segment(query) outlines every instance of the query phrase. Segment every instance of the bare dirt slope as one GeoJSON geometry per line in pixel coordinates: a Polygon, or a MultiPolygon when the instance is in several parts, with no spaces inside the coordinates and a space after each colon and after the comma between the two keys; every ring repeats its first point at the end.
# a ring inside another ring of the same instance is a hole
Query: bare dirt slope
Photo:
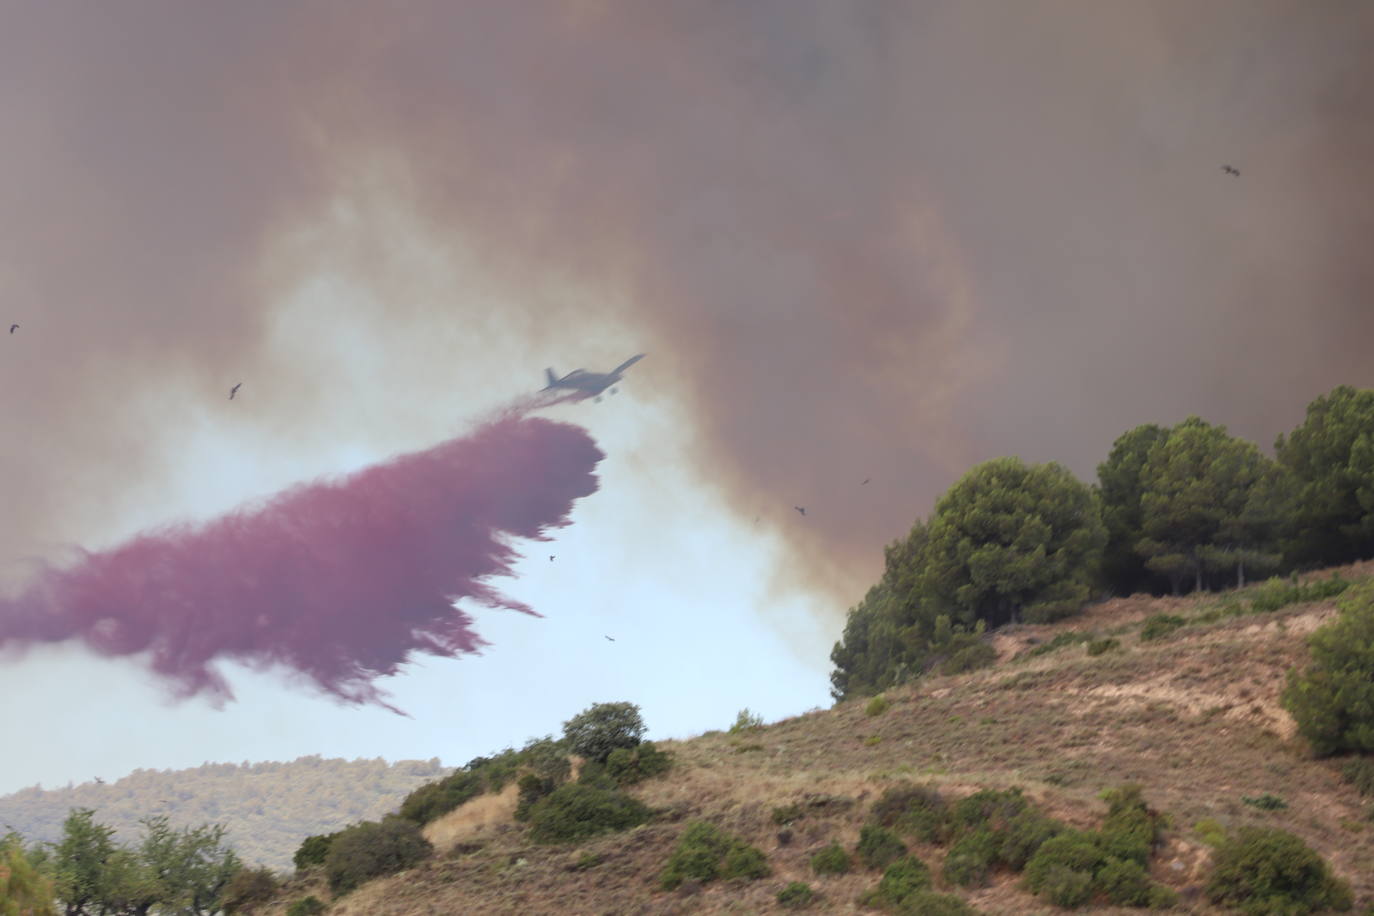
{"type": "MultiPolygon", "coordinates": [[[[1305,661],[1305,636],[1337,612],[1331,602],[1183,627],[1161,640],[1141,642],[1140,623],[1155,612],[1194,616],[1220,600],[1213,595],[1195,600],[1139,597],[1111,601],[1064,625],[1016,628],[996,636],[1004,658],[993,668],[958,676],[934,677],[888,693],[888,711],[869,717],[864,702],[845,703],[740,734],[713,733],[661,746],[677,755],[675,770],[633,790],[644,801],[667,812],[649,826],[569,847],[532,846],[508,816],[514,798],[477,799],[431,829],[442,851],[414,870],[364,886],[329,908],[340,916],[470,913],[782,913],[774,894],[791,880],[804,880],[824,896],[813,912],[870,913],[854,901],[880,877],[872,872],[817,878],[807,865],[811,854],[834,840],[852,848],[874,800],[899,779],[936,784],[956,797],[979,788],[1021,786],[1058,818],[1085,827],[1097,826],[1105,810],[1098,792],[1125,782],[1140,782],[1151,805],[1172,817],[1168,840],[1151,868],[1156,879],[1182,892],[1185,912],[1211,912],[1197,896],[1211,855],[1191,827],[1204,816],[1229,827],[1257,823],[1289,829],[1322,853],[1354,888],[1358,902],[1374,902],[1374,830],[1368,807],[1340,777],[1336,763],[1310,759],[1277,699],[1288,669],[1305,661]],[[655,880],[688,819],[709,819],[763,849],[775,873],[768,879],[659,891],[655,880]],[[1122,648],[1089,657],[1082,642],[1032,657],[1024,653],[1069,628],[1116,636],[1122,648]],[[774,806],[801,803],[808,814],[784,831],[770,817],[774,806]],[[1259,810],[1241,800],[1268,793],[1286,801],[1284,810],[1259,810]],[[601,863],[579,869],[591,853],[601,863]]],[[[1030,914],[1054,910],[1023,892],[1015,874],[977,891],[948,888],[989,914],[1030,914]]],[[[938,875],[943,849],[916,849],[938,875]]],[[[272,913],[305,891],[303,883],[284,896],[272,913]]]]}

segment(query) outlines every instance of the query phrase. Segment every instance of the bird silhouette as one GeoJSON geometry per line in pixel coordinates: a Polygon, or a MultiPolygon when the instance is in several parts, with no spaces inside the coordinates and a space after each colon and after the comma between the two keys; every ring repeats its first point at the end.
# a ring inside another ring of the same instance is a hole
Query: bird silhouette
{"type": "Polygon", "coordinates": [[[864,482],[863,480],[861,484],[862,485],[866,485],[870,482],[871,478],[865,478],[864,482]]]}
{"type": "Polygon", "coordinates": [[[555,555],[551,555],[549,556],[549,560],[550,562],[554,561],[555,557],[555,555]]]}
{"type": "Polygon", "coordinates": [[[605,638],[610,641],[614,642],[615,640],[607,635],[605,638]]]}
{"type": "Polygon", "coordinates": [[[806,516],[806,508],[798,506],[794,506],[794,509],[799,512],[802,516],[806,516]]]}
{"type": "Polygon", "coordinates": [[[20,324],[14,323],[10,326],[9,333],[13,334],[16,329],[20,327],[20,324]]]}
{"type": "Polygon", "coordinates": [[[1234,176],[1239,176],[1240,174],[1239,170],[1228,164],[1222,166],[1223,171],[1234,176]]]}
{"type": "Polygon", "coordinates": [[[233,400],[238,389],[241,387],[242,383],[240,382],[231,388],[229,396],[229,400],[233,400]]]}

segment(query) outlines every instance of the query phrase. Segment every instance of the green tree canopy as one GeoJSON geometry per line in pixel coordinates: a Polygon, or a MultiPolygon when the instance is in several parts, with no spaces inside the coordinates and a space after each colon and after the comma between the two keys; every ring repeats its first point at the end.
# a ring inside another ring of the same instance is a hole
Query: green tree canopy
{"type": "Polygon", "coordinates": [[[1278,462],[1293,474],[1298,488],[1294,511],[1294,529],[1286,550],[1291,561],[1300,565],[1334,565],[1374,556],[1374,390],[1340,386],[1309,404],[1304,422],[1285,437],[1279,435],[1275,447],[1278,462]]]}
{"type": "Polygon", "coordinates": [[[20,838],[13,833],[0,839],[0,916],[56,916],[53,888],[50,881],[40,873],[24,849],[20,838]]]}
{"type": "Polygon", "coordinates": [[[1048,621],[1074,613],[1088,598],[1099,569],[1107,536],[1095,494],[1058,463],[1028,465],[1013,456],[990,460],[971,469],[937,503],[929,528],[920,583],[925,596],[947,607],[957,621],[971,627],[979,619],[992,628],[1021,618],[1048,621]]]}
{"type": "Polygon", "coordinates": [[[632,748],[639,744],[646,729],[638,706],[627,702],[595,704],[564,723],[564,737],[568,747],[572,752],[590,760],[603,763],[612,751],[618,748],[632,748]]]}
{"type": "Polygon", "coordinates": [[[1141,474],[1152,448],[1168,437],[1168,430],[1156,424],[1147,424],[1136,427],[1117,438],[1107,459],[1097,469],[1102,516],[1108,535],[1104,551],[1102,570],[1104,583],[1115,593],[1124,595],[1143,590],[1154,590],[1164,580],[1146,567],[1144,559],[1135,548],[1141,537],[1142,511],[1141,503],[1142,491],[1141,474]]]}
{"type": "Polygon", "coordinates": [[[1230,436],[1224,426],[1210,424],[1195,416],[1176,425],[1152,447],[1141,470],[1141,539],[1136,545],[1148,568],[1169,578],[1176,593],[1185,577],[1193,577],[1196,588],[1202,589],[1206,572],[1232,568],[1243,581],[1245,561],[1262,562],[1271,557],[1281,486],[1271,463],[1253,443],[1230,436]],[[1257,486],[1267,479],[1274,488],[1272,493],[1257,486]]]}

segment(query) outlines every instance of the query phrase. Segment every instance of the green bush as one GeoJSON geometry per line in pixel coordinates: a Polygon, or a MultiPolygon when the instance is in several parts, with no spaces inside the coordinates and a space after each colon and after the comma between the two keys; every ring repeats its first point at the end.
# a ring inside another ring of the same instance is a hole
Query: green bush
{"type": "Polygon", "coordinates": [[[1162,613],[1157,613],[1146,618],[1140,633],[1141,641],[1151,641],[1162,639],[1187,623],[1186,619],[1180,616],[1162,613]]]}
{"type": "Polygon", "coordinates": [[[1002,862],[1014,871],[1022,871],[1030,859],[1046,841],[1063,832],[1066,828],[1058,822],[1036,811],[1027,810],[1012,818],[1001,838],[999,857],[1002,862]]]}
{"type": "Polygon", "coordinates": [[[1267,793],[1262,795],[1253,797],[1243,795],[1241,799],[1243,803],[1262,810],[1282,810],[1288,807],[1287,803],[1280,797],[1267,793]]]}
{"type": "Polygon", "coordinates": [[[653,742],[646,741],[633,748],[618,748],[610,752],[606,760],[606,772],[618,786],[632,785],[647,779],[667,772],[671,767],[671,755],[656,748],[653,742]]]}
{"type": "Polygon", "coordinates": [[[1037,880],[1037,894],[1051,904],[1068,909],[1076,908],[1088,902],[1093,892],[1093,877],[1091,873],[1061,865],[1051,865],[1040,873],[1037,880]]]}
{"type": "Polygon", "coordinates": [[[1342,769],[1342,774],[1346,782],[1354,787],[1361,796],[1374,796],[1374,758],[1366,757],[1357,757],[1348,761],[1342,769]]]}
{"type": "Polygon", "coordinates": [[[1142,865],[1135,861],[1112,858],[1096,874],[1096,884],[1106,895],[1109,901],[1119,906],[1144,907],[1150,904],[1151,890],[1154,885],[1142,865]]]}
{"type": "Polygon", "coordinates": [[[345,894],[373,878],[401,871],[414,866],[432,854],[432,845],[421,835],[419,827],[412,821],[398,817],[390,817],[380,823],[364,822],[341,831],[332,842],[324,864],[331,891],[336,895],[345,894]]]}
{"type": "Polygon", "coordinates": [[[1056,651],[1067,646],[1084,642],[1090,639],[1088,635],[1078,631],[1066,631],[1058,634],[1048,642],[1036,646],[1024,653],[1025,657],[1036,657],[1056,651]]]}
{"type": "Polygon", "coordinates": [[[1054,905],[1073,908],[1080,905],[1091,896],[1095,873],[1106,863],[1106,858],[1094,834],[1075,830],[1067,830],[1043,843],[1026,864],[1025,878],[1028,889],[1054,905]]]}
{"type": "Polygon", "coordinates": [[[985,789],[970,795],[955,804],[951,812],[951,823],[956,831],[981,829],[985,827],[994,831],[1002,831],[1019,815],[1030,809],[1030,802],[1019,787],[1006,790],[985,789]]]}
{"type": "Polygon", "coordinates": [[[333,841],[342,831],[331,834],[310,836],[306,838],[293,856],[293,863],[297,869],[304,869],[312,866],[324,864],[333,841]]]}
{"type": "Polygon", "coordinates": [[[401,804],[399,811],[400,816],[422,826],[453,810],[488,789],[487,779],[479,769],[461,769],[438,781],[423,785],[408,794],[401,804]]]}
{"type": "Polygon", "coordinates": [[[1350,888],[1331,873],[1325,861],[1299,838],[1284,831],[1270,828],[1242,827],[1215,850],[1213,874],[1205,887],[1208,899],[1217,905],[1231,907],[1248,914],[1284,916],[1316,912],[1323,909],[1348,910],[1353,903],[1350,888]]]}
{"type": "Polygon", "coordinates": [[[1145,866],[1162,829],[1161,817],[1149,810],[1142,796],[1140,785],[1128,784],[1105,792],[1102,796],[1109,806],[1108,814],[1101,829],[1099,844],[1107,856],[1133,861],[1145,866]]]}
{"type": "Polygon", "coordinates": [[[759,729],[765,726],[762,717],[752,713],[747,707],[739,711],[736,720],[729,730],[730,734],[738,734],[759,729]]]}
{"type": "Polygon", "coordinates": [[[1315,580],[1305,584],[1294,582],[1286,582],[1276,577],[1270,579],[1254,591],[1251,597],[1251,609],[1257,613],[1273,612],[1294,604],[1317,601],[1340,595],[1350,586],[1350,582],[1335,574],[1327,579],[1315,580]]]}
{"type": "Polygon", "coordinates": [[[907,854],[907,849],[898,836],[890,830],[877,825],[866,825],[861,828],[860,839],[856,849],[857,855],[866,867],[873,869],[881,869],[907,854]]]}
{"type": "MultiPolygon", "coordinates": [[[[979,639],[954,650],[940,665],[940,674],[953,675],[989,667],[997,661],[997,651],[992,645],[979,639]]],[[[1028,616],[1034,612],[1028,611],[1028,616]]]]}
{"type": "Polygon", "coordinates": [[[931,878],[929,868],[919,859],[913,856],[906,856],[890,864],[886,869],[874,895],[879,905],[894,906],[902,906],[912,896],[918,892],[930,888],[931,878]]]}
{"type": "Polygon", "coordinates": [[[885,697],[880,694],[870,699],[865,709],[865,714],[869,717],[874,717],[882,714],[889,708],[889,704],[885,697]]]}
{"type": "Polygon", "coordinates": [[[904,783],[889,788],[873,806],[871,814],[879,825],[913,837],[922,842],[941,842],[947,838],[949,821],[949,806],[935,787],[920,786],[904,783]]]}
{"type": "Polygon", "coordinates": [[[1226,840],[1226,830],[1220,822],[1212,818],[1203,818],[1194,825],[1194,833],[1208,846],[1217,847],[1226,840]]]}
{"type": "Polygon", "coordinates": [[[850,855],[839,843],[832,843],[812,856],[810,862],[813,872],[818,875],[843,874],[851,871],[852,863],[850,855]]]}
{"type": "Polygon", "coordinates": [[[579,783],[570,783],[559,787],[533,805],[529,813],[530,837],[536,843],[553,843],[574,841],[605,833],[628,829],[648,821],[651,815],[649,808],[641,802],[616,790],[599,788],[579,783]]]}
{"type": "Polygon", "coordinates": [[[1293,716],[1299,731],[1320,757],[1345,751],[1374,752],[1374,581],[1366,581],[1347,591],[1338,604],[1342,611],[1336,620],[1316,630],[1309,639],[1311,661],[1305,672],[1290,671],[1287,685],[1281,695],[1281,703],[1293,716]]]}
{"type": "Polygon", "coordinates": [[[532,772],[528,772],[521,775],[518,781],[518,792],[517,805],[514,812],[515,821],[523,822],[528,820],[534,805],[539,801],[553,792],[556,787],[555,783],[532,772]]]}
{"type": "Polygon", "coordinates": [[[753,879],[767,876],[771,871],[762,852],[705,821],[694,821],[688,825],[670,857],[660,877],[660,883],[664,890],[672,890],[689,878],[705,882],[721,878],[737,877],[753,879]]]}
{"type": "Polygon", "coordinates": [[[771,817],[774,823],[780,825],[787,825],[801,819],[805,813],[803,808],[800,804],[794,803],[773,808],[771,817]]]}
{"type": "Polygon", "coordinates": [[[993,867],[998,861],[1000,850],[1000,837],[992,831],[985,827],[965,832],[948,850],[943,870],[945,880],[960,886],[973,888],[985,885],[993,867]]]}
{"type": "Polygon", "coordinates": [[[604,763],[611,752],[618,748],[632,748],[639,745],[646,728],[637,705],[626,702],[595,704],[563,724],[564,739],[570,751],[586,759],[604,763]]]}
{"type": "Polygon", "coordinates": [[[815,892],[804,882],[792,881],[777,893],[776,898],[778,903],[785,908],[798,909],[808,907],[816,898],[815,892]]]}
{"type": "Polygon", "coordinates": [[[286,911],[286,916],[316,916],[325,912],[326,906],[317,898],[312,895],[293,902],[286,911]]]}
{"type": "Polygon", "coordinates": [[[1119,640],[1115,638],[1105,638],[1091,641],[1087,644],[1087,654],[1090,656],[1098,656],[1110,651],[1118,649],[1121,646],[1119,640]]]}
{"type": "Polygon", "coordinates": [[[231,914],[255,907],[272,899],[277,892],[278,883],[271,869],[264,867],[256,868],[241,868],[234,873],[221,892],[221,904],[226,914],[231,914]]]}

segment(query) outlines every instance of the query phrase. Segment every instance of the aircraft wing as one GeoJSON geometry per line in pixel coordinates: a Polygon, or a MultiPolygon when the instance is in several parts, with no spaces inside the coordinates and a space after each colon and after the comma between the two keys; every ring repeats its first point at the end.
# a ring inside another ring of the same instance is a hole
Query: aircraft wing
{"type": "Polygon", "coordinates": [[[646,354],[638,354],[623,363],[612,371],[609,375],[617,375],[619,374],[640,360],[643,359],[646,354]]]}

